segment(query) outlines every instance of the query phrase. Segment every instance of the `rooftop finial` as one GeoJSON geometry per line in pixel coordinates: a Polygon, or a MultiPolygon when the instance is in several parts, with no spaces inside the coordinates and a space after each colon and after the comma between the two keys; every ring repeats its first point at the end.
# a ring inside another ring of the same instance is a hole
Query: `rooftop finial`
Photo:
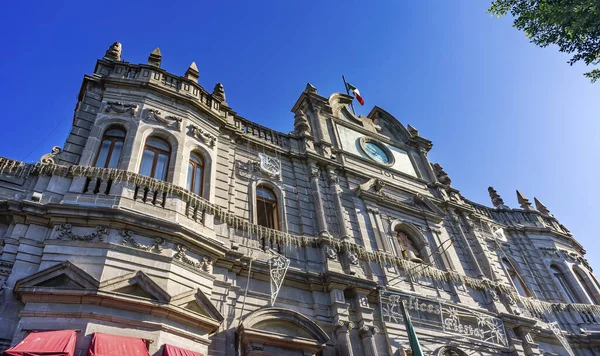
{"type": "Polygon", "coordinates": [[[198,81],[199,77],[199,72],[197,66],[195,62],[192,62],[185,74],[185,77],[192,80],[197,81],[198,81]]]}
{"type": "Polygon", "coordinates": [[[226,97],[224,89],[224,87],[221,83],[217,83],[214,88],[213,93],[212,92],[213,97],[217,98],[221,100],[223,105],[224,104],[227,105],[225,101],[226,101],[226,97]]]}
{"type": "Polygon", "coordinates": [[[158,47],[152,51],[148,59],[148,64],[151,65],[158,67],[160,67],[162,59],[162,55],[160,50],[158,47]]]}
{"type": "Polygon", "coordinates": [[[305,92],[309,93],[313,93],[317,94],[318,92],[316,88],[311,83],[307,83],[306,87],[305,88],[305,92]]]}
{"type": "Polygon", "coordinates": [[[520,191],[516,190],[517,198],[517,200],[523,210],[529,211],[533,211],[534,209],[528,198],[523,195],[520,191]]]}
{"type": "Polygon", "coordinates": [[[109,48],[106,52],[104,58],[115,61],[120,61],[121,59],[122,45],[118,42],[114,42],[109,48]]]}
{"type": "Polygon", "coordinates": [[[507,209],[509,208],[505,205],[503,200],[494,188],[490,186],[489,188],[488,186],[488,191],[493,205],[494,205],[495,208],[503,209],[501,208],[507,209]]]}
{"type": "Polygon", "coordinates": [[[553,216],[552,215],[546,206],[540,201],[536,198],[534,196],[534,201],[536,208],[542,215],[551,216],[553,216]]]}

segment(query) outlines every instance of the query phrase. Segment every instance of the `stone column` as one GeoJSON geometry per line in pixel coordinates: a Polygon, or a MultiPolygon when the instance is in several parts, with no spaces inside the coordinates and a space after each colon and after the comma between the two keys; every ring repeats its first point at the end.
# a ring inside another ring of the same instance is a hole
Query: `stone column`
{"type": "Polygon", "coordinates": [[[394,252],[390,245],[384,229],[379,216],[380,213],[378,207],[368,206],[366,208],[371,225],[373,228],[373,232],[375,236],[376,243],[379,250],[387,252],[394,252]]]}
{"type": "Polygon", "coordinates": [[[323,201],[321,193],[319,184],[320,170],[315,162],[309,162],[309,168],[310,180],[312,189],[315,206],[317,221],[317,225],[319,232],[319,236],[330,236],[327,230],[327,226],[323,208],[323,201]]]}
{"type": "Polygon", "coordinates": [[[345,212],[341,199],[341,194],[340,194],[342,190],[339,184],[339,178],[335,171],[333,167],[327,167],[328,175],[328,179],[333,197],[335,208],[337,211],[336,215],[338,219],[340,227],[340,239],[346,239],[351,237],[349,233],[346,225],[345,212]]]}
{"type": "Polygon", "coordinates": [[[364,352],[365,356],[376,356],[378,355],[374,337],[374,334],[380,330],[376,327],[363,326],[360,331],[360,334],[364,352]]]}
{"type": "Polygon", "coordinates": [[[354,356],[353,354],[349,331],[355,326],[352,322],[345,323],[341,321],[338,323],[338,327],[336,331],[336,338],[337,336],[336,345],[340,356],[354,356]]]}

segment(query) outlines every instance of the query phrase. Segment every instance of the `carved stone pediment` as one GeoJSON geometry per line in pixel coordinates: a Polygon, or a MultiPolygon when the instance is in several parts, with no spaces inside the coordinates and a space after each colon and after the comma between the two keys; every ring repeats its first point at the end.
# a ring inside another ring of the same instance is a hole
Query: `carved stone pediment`
{"type": "Polygon", "coordinates": [[[189,127],[188,125],[189,131],[189,135],[199,140],[207,145],[212,148],[215,146],[216,141],[216,137],[212,134],[195,125],[190,125],[189,127]]]}
{"type": "Polygon", "coordinates": [[[41,291],[47,288],[76,289],[77,290],[96,290],[99,286],[99,282],[93,277],[69,261],[67,261],[33,274],[18,281],[17,282],[14,290],[19,294],[31,291],[41,291]]]}
{"type": "Polygon", "coordinates": [[[171,297],[166,291],[159,286],[149,277],[141,271],[137,271],[102,282],[99,287],[99,290],[116,293],[127,294],[137,298],[138,297],[146,298],[160,302],[167,303],[170,301],[171,297]]]}
{"type": "Polygon", "coordinates": [[[166,127],[177,131],[181,131],[182,119],[178,117],[174,116],[168,116],[170,115],[163,116],[161,110],[151,108],[146,110],[146,115],[145,122],[156,123],[166,127]]]}
{"type": "Polygon", "coordinates": [[[171,300],[171,304],[181,307],[185,309],[212,319],[217,322],[222,322],[224,318],[217,308],[212,303],[207,295],[203,293],[201,289],[191,290],[178,295],[171,300]]]}
{"type": "Polygon", "coordinates": [[[420,215],[424,214],[436,221],[441,221],[445,213],[439,208],[428,198],[420,194],[416,194],[408,192],[400,191],[388,187],[384,181],[378,178],[372,178],[367,181],[355,189],[355,194],[362,199],[377,202],[378,205],[402,209],[415,215],[420,215]]]}
{"type": "Polygon", "coordinates": [[[115,113],[122,114],[126,114],[132,117],[136,115],[138,109],[138,105],[136,104],[128,104],[116,101],[108,101],[106,104],[105,108],[105,112],[108,113],[114,112],[115,113]]]}

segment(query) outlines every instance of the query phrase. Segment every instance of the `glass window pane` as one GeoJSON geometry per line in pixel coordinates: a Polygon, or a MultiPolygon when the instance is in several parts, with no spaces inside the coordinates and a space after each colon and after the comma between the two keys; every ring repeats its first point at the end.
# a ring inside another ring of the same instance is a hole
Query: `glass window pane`
{"type": "Polygon", "coordinates": [[[163,140],[156,138],[149,138],[146,143],[146,145],[152,147],[160,149],[166,151],[170,151],[170,146],[163,140]]]}
{"type": "Polygon", "coordinates": [[[584,278],[580,273],[579,271],[575,270],[574,272],[579,282],[583,288],[587,297],[591,303],[591,304],[595,304],[595,300],[594,293],[584,278]]]}
{"type": "Polygon", "coordinates": [[[167,156],[163,154],[159,154],[157,160],[155,169],[154,174],[154,178],[161,180],[166,180],[166,176],[167,170],[168,156],[167,156]]]}
{"type": "Polygon", "coordinates": [[[194,169],[194,165],[191,163],[188,164],[187,183],[187,190],[191,191],[192,187],[193,177],[194,169]]]}
{"type": "Polygon", "coordinates": [[[111,141],[110,139],[105,139],[102,143],[97,159],[96,163],[96,167],[105,167],[107,157],[110,149],[111,141]]]}
{"type": "Polygon", "coordinates": [[[190,160],[200,165],[204,164],[203,163],[202,159],[195,154],[192,154],[190,158],[190,160]]]}
{"type": "Polygon", "coordinates": [[[152,172],[152,168],[154,157],[155,155],[153,151],[146,149],[143,154],[142,161],[140,168],[140,174],[147,176],[151,176],[152,172]]]}
{"type": "Polygon", "coordinates": [[[202,188],[202,174],[201,169],[200,167],[196,167],[195,173],[194,192],[196,194],[200,195],[202,188]]]}
{"type": "Polygon", "coordinates": [[[119,129],[113,129],[106,131],[105,136],[120,137],[125,137],[125,133],[123,130],[119,129]]]}
{"type": "Polygon", "coordinates": [[[117,168],[120,158],[123,145],[123,141],[115,141],[113,145],[113,147],[107,168],[117,168]]]}
{"type": "Polygon", "coordinates": [[[256,191],[257,197],[259,197],[270,200],[275,201],[276,199],[275,194],[271,191],[268,189],[262,187],[258,187],[256,191]]]}

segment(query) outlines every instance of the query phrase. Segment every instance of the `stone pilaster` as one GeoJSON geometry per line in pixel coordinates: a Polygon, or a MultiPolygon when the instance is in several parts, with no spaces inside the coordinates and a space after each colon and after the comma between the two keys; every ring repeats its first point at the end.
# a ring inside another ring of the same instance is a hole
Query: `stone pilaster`
{"type": "Polygon", "coordinates": [[[339,183],[339,178],[333,167],[327,167],[328,176],[328,180],[332,194],[335,208],[337,212],[336,216],[337,216],[339,222],[340,230],[340,238],[345,239],[350,238],[346,222],[346,215],[341,198],[341,194],[342,190],[339,183]]]}
{"type": "Polygon", "coordinates": [[[324,214],[323,205],[323,201],[322,196],[319,185],[320,169],[314,161],[309,164],[309,172],[311,185],[315,204],[315,208],[317,223],[318,230],[320,236],[329,236],[327,229],[326,219],[324,214]]]}

